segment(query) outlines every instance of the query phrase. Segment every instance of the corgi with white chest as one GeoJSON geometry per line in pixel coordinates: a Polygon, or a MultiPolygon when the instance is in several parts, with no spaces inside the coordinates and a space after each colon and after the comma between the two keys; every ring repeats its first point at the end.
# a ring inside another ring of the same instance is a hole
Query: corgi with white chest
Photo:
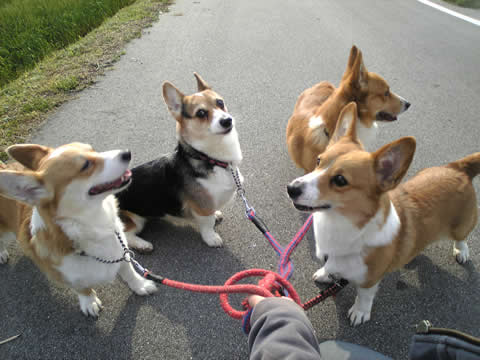
{"type": "Polygon", "coordinates": [[[217,221],[221,220],[222,215],[219,210],[233,197],[236,189],[231,170],[240,164],[242,156],[234,119],[229,113],[222,97],[212,89],[199,75],[195,73],[198,91],[191,95],[185,95],[168,81],[163,84],[163,97],[170,112],[176,121],[176,128],[178,143],[174,152],[160,157],[132,169],[133,183],[129,188],[117,195],[121,212],[122,220],[125,224],[128,241],[131,247],[146,252],[153,251],[153,245],[137,236],[142,229],[146,220],[151,217],[166,217],[172,220],[183,220],[197,226],[204,242],[210,247],[220,247],[223,243],[222,239],[215,231],[214,227],[217,221]]]}
{"type": "Polygon", "coordinates": [[[288,193],[295,207],[301,211],[314,212],[314,229],[316,245],[316,255],[324,265],[312,277],[319,282],[331,282],[329,275],[345,278],[356,286],[357,296],[354,304],[349,311],[350,323],[355,326],[369,320],[374,297],[380,281],[385,275],[408,263],[428,245],[436,240],[449,239],[454,242],[454,254],[458,263],[463,264],[469,259],[469,252],[466,239],[477,223],[477,202],[472,180],[480,171],[480,153],[476,153],[444,166],[425,169],[405,183],[399,185],[413,158],[416,145],[415,139],[411,137],[402,138],[387,145],[372,153],[365,151],[356,134],[357,111],[355,103],[350,103],[342,112],[334,134],[326,151],[317,157],[317,166],[313,172],[297,179],[288,185],[288,193]]]}
{"type": "Polygon", "coordinates": [[[124,258],[128,252],[122,223],[118,215],[117,202],[113,194],[126,188],[131,183],[131,174],[128,168],[131,157],[130,152],[118,150],[99,153],[95,152],[89,144],[74,143],[54,148],[31,144],[10,146],[6,151],[16,162],[1,167],[0,174],[0,264],[8,262],[7,240],[13,233],[24,252],[48,278],[75,291],[78,295],[81,311],[88,316],[98,316],[102,304],[92,287],[113,281],[118,274],[137,295],[149,295],[157,290],[154,283],[141,277],[124,258]]]}
{"type": "Polygon", "coordinates": [[[357,134],[363,144],[368,145],[375,139],[377,128],[377,121],[390,122],[396,120],[398,115],[410,108],[410,103],[390,90],[389,84],[379,75],[372,72],[368,72],[363,62],[362,52],[354,45],[351,49],[346,70],[337,89],[325,80],[302,92],[295,105],[293,113],[288,122],[286,135],[289,154],[297,166],[304,169],[306,173],[314,170],[317,156],[325,150],[334,131],[340,113],[347,104],[352,101],[356,102],[358,111],[357,134]]]}

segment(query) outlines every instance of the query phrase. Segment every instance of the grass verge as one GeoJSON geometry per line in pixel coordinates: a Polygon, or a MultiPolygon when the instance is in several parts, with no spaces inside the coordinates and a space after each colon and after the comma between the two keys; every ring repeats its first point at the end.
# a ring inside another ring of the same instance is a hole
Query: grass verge
{"type": "Polygon", "coordinates": [[[443,0],[445,1],[462,7],[473,8],[480,8],[480,0],[443,0]]]}
{"type": "Polygon", "coordinates": [[[112,16],[123,7],[133,4],[136,0],[14,0],[0,0],[0,87],[14,79],[26,69],[33,67],[37,62],[52,51],[64,48],[97,27],[106,19],[112,16]]]}
{"type": "MultiPolygon", "coordinates": [[[[160,11],[166,11],[170,0],[137,0],[135,3],[118,11],[116,15],[108,19],[101,25],[76,42],[47,56],[32,69],[25,72],[18,78],[0,89],[0,150],[12,144],[25,142],[33,130],[39,126],[51,110],[75,96],[77,92],[94,83],[97,77],[114,64],[124,53],[123,47],[130,40],[141,36],[142,29],[151,25],[158,17],[160,11]]],[[[1,153],[0,160],[6,160],[6,153],[1,153]]]]}

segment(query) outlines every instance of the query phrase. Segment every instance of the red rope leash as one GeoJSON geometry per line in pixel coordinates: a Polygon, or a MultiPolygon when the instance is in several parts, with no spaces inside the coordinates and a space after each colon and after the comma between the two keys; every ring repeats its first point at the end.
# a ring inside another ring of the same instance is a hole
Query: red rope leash
{"type": "Polygon", "coordinates": [[[135,268],[146,278],[161,284],[174,288],[193,292],[219,294],[221,307],[229,316],[235,319],[243,319],[243,329],[247,334],[249,331],[249,321],[251,313],[251,309],[246,300],[243,301],[244,311],[234,309],[230,303],[228,298],[229,294],[239,293],[246,294],[259,295],[265,297],[281,296],[281,293],[286,293],[288,296],[305,310],[307,310],[329,297],[335,294],[348,284],[347,280],[342,279],[332,284],[315,297],[302,304],[301,299],[291,283],[287,279],[291,274],[293,269],[289,258],[294,249],[301,241],[311,226],[312,220],[310,216],[290,243],[283,249],[268,231],[263,232],[266,237],[277,252],[280,258],[280,268],[282,275],[274,272],[262,269],[251,269],[242,271],[235,274],[227,280],[224,284],[219,286],[213,285],[203,285],[186,283],[172,280],[159,276],[144,268],[133,258],[130,259],[135,268]],[[236,284],[240,281],[250,277],[263,277],[259,280],[258,285],[250,284],[236,284]]]}
{"type": "Polygon", "coordinates": [[[336,281],[315,297],[302,304],[299,295],[288,280],[293,272],[293,264],[290,259],[291,254],[307,233],[313,222],[313,215],[310,216],[289,244],[284,249],[270,233],[267,227],[260,218],[256,216],[255,210],[248,205],[240,179],[238,169],[231,168],[233,178],[237,186],[237,192],[244,202],[246,209],[246,215],[262,233],[276,252],[280,259],[277,273],[262,269],[252,269],[239,272],[231,277],[221,286],[212,286],[186,283],[167,279],[155,274],[144,268],[132,257],[128,259],[140,273],[146,278],[161,284],[178,289],[194,292],[219,294],[221,307],[230,316],[235,319],[243,319],[243,329],[246,334],[250,329],[250,316],[252,311],[246,299],[242,303],[244,310],[240,311],[233,308],[228,299],[228,294],[239,293],[257,295],[265,297],[281,296],[285,294],[305,310],[309,309],[320,302],[335,294],[348,284],[348,280],[342,279],[336,281]],[[236,284],[241,280],[249,277],[263,277],[257,284],[236,284]]]}

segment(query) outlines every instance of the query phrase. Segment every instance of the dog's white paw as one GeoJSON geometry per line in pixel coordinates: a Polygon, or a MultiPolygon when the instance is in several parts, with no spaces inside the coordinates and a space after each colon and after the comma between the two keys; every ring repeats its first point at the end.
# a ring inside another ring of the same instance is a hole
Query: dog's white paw
{"type": "Polygon", "coordinates": [[[153,244],[149,242],[144,240],[137,236],[131,233],[127,233],[127,239],[129,248],[135,249],[137,251],[141,253],[150,253],[154,250],[153,244]]]}
{"type": "Polygon", "coordinates": [[[9,256],[9,254],[7,250],[6,249],[2,251],[0,251],[0,264],[4,264],[7,263],[9,256]]]}
{"type": "Polygon", "coordinates": [[[314,273],[312,277],[315,282],[324,283],[331,283],[332,281],[333,280],[329,277],[329,273],[325,270],[325,267],[322,267],[314,273]]]}
{"type": "Polygon", "coordinates": [[[136,285],[131,288],[137,295],[144,296],[149,295],[155,293],[158,289],[154,282],[150,280],[144,279],[140,279],[136,285]]]}
{"type": "Polygon", "coordinates": [[[469,258],[469,250],[468,246],[465,241],[460,241],[462,242],[454,243],[453,253],[456,259],[456,260],[459,264],[463,264],[467,262],[469,258]]]}
{"type": "Polygon", "coordinates": [[[93,290],[91,296],[81,295],[79,293],[79,301],[81,310],[85,316],[87,316],[98,317],[99,313],[103,308],[101,301],[99,300],[94,291],[93,290]]]}
{"type": "Polygon", "coordinates": [[[215,211],[215,215],[214,213],[215,219],[215,225],[217,225],[221,223],[223,221],[224,217],[222,212],[220,211],[215,211]]]}
{"type": "Polygon", "coordinates": [[[223,245],[223,241],[221,237],[215,232],[211,231],[213,232],[209,232],[208,234],[202,235],[202,237],[205,243],[210,247],[222,247],[223,245]]]}
{"type": "Polygon", "coordinates": [[[358,302],[356,301],[354,305],[349,309],[348,314],[350,320],[350,324],[353,326],[357,326],[366,322],[370,320],[371,311],[367,311],[363,310],[358,306],[358,302]]]}

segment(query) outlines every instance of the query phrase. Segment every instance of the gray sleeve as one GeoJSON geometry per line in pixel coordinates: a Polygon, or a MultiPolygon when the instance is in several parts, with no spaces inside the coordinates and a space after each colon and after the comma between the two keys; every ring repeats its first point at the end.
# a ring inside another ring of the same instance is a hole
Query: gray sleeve
{"type": "Polygon", "coordinates": [[[258,303],[255,307],[251,317],[251,329],[249,337],[250,360],[257,360],[280,359],[291,360],[295,359],[310,360],[317,360],[321,359],[319,347],[313,328],[302,308],[293,302],[286,299],[278,298],[268,298],[258,303]]]}

